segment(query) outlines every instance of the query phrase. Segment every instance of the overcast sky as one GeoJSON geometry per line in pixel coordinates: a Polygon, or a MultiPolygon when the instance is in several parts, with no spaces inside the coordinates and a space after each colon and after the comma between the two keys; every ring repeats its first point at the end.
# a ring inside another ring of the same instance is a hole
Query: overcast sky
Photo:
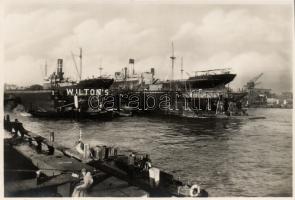
{"type": "Polygon", "coordinates": [[[292,44],[293,8],[291,4],[257,4],[253,5],[245,4],[207,4],[203,1],[198,3],[146,3],[133,1],[120,3],[99,3],[92,1],[40,1],[29,0],[24,2],[15,0],[6,2],[4,20],[5,45],[4,50],[5,81],[9,83],[28,85],[35,83],[42,83],[45,59],[48,64],[50,73],[56,69],[57,58],[64,58],[65,75],[76,79],[77,75],[71,55],[71,50],[78,55],[79,47],[83,47],[83,77],[85,78],[99,75],[99,68],[102,64],[104,74],[112,75],[117,71],[128,65],[128,58],[135,58],[135,70],[139,72],[148,71],[150,67],[155,67],[157,76],[163,79],[170,79],[171,63],[169,59],[171,52],[171,42],[174,41],[176,61],[175,68],[175,77],[180,77],[180,58],[183,57],[185,72],[193,74],[192,71],[229,67],[238,75],[230,85],[235,88],[241,87],[250,79],[263,72],[260,87],[271,88],[275,91],[292,91],[292,44]]]}

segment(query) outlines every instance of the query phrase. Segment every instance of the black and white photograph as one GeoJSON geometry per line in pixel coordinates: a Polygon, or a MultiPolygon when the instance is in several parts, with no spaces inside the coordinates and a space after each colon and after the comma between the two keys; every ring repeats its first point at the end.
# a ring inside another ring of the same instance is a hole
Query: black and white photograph
{"type": "Polygon", "coordinates": [[[2,79],[2,117],[3,121],[2,138],[2,168],[3,197],[39,198],[52,197],[112,197],[117,198],[136,197],[154,198],[167,197],[293,197],[293,119],[293,80],[294,2],[290,0],[112,0],[12,0],[4,1],[1,27],[3,58],[1,69],[2,79]]]}

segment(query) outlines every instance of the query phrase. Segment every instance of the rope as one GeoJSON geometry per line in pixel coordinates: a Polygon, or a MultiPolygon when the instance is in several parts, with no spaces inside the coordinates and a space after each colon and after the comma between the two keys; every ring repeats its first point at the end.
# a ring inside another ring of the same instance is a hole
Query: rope
{"type": "MultiPolygon", "coordinates": [[[[62,106],[57,107],[57,108],[61,108],[66,107],[72,105],[74,105],[74,103],[70,103],[62,106]]],[[[82,100],[77,101],[80,102],[82,102],[82,100]]]]}
{"type": "Polygon", "coordinates": [[[61,108],[72,105],[75,103],[71,103],[69,104],[67,104],[56,108],[61,108]]]}

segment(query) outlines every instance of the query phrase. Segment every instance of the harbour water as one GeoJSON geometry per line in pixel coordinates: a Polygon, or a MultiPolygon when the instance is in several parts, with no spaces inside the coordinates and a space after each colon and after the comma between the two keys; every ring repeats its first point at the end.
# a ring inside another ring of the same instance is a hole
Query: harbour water
{"type": "Polygon", "coordinates": [[[24,116],[19,113],[14,113],[10,119],[18,118],[24,125],[26,129],[44,136],[49,136],[49,131],[54,131],[56,139],[65,146],[72,147],[79,137],[79,128],[83,133],[83,140],[91,145],[100,144],[115,145],[124,149],[151,154],[152,164],[184,180],[199,184],[209,192],[210,196],[220,197],[227,196],[292,196],[292,109],[248,109],[250,115],[263,116],[267,118],[254,120],[242,119],[187,119],[163,117],[138,117],[140,116],[116,118],[112,121],[100,122],[93,120],[85,120],[78,122],[67,120],[47,120],[24,116]]]}

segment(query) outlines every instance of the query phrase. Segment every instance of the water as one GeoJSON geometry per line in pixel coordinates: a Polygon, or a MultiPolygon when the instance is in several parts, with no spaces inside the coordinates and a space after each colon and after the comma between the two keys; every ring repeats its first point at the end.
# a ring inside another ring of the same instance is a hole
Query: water
{"type": "Polygon", "coordinates": [[[83,133],[83,138],[86,143],[95,144],[114,144],[124,149],[131,149],[138,152],[150,153],[154,165],[159,166],[164,170],[172,173],[183,180],[198,183],[208,191],[211,196],[221,197],[226,196],[292,196],[292,110],[282,109],[251,109],[248,114],[267,117],[264,119],[250,120],[242,119],[220,120],[198,119],[193,120],[146,117],[117,118],[112,121],[102,122],[87,120],[79,123],[68,120],[44,120],[16,115],[18,119],[23,122],[26,129],[45,136],[49,136],[49,131],[54,131],[58,141],[62,141],[65,146],[72,147],[79,136],[79,128],[83,133]]]}

